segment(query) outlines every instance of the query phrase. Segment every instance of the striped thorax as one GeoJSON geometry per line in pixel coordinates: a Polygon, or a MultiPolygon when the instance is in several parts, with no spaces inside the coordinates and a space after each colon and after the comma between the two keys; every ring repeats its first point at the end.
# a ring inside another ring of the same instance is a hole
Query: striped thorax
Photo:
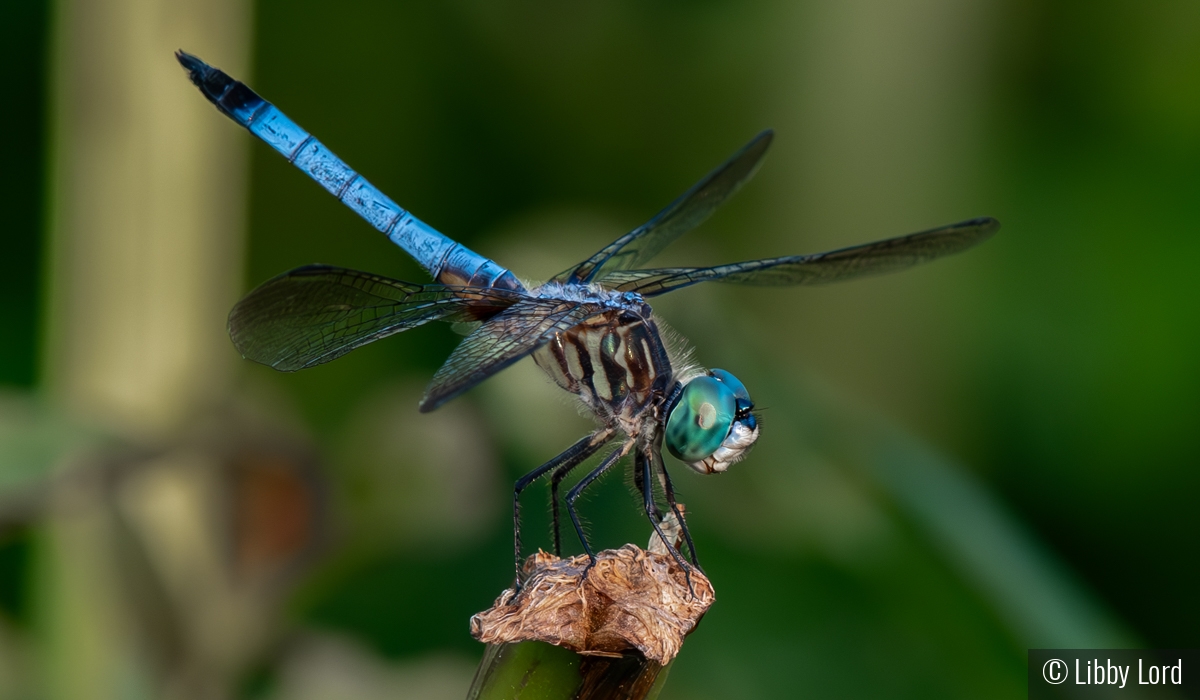
{"type": "Polygon", "coordinates": [[[656,397],[661,399],[673,380],[671,364],[648,305],[635,295],[613,295],[607,302],[615,307],[577,326],[557,334],[533,355],[535,362],[562,388],[580,398],[586,406],[606,422],[620,424],[628,435],[640,432],[636,424],[656,397]]]}

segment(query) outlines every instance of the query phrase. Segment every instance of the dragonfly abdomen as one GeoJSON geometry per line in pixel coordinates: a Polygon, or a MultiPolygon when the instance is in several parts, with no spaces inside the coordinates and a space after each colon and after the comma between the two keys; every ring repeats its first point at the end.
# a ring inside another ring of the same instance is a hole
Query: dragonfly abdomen
{"type": "Polygon", "coordinates": [[[177,57],[201,92],[225,114],[278,152],[410,255],[438,281],[444,284],[478,286],[524,291],[524,287],[510,271],[448,238],[396,204],[306,131],[244,84],[190,54],[177,52],[177,57]]]}

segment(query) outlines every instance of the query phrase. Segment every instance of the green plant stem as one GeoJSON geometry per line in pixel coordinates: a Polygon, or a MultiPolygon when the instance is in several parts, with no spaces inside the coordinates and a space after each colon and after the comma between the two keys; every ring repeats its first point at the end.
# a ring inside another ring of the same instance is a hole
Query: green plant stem
{"type": "Polygon", "coordinates": [[[663,666],[636,653],[615,657],[583,655],[542,642],[527,641],[518,643],[488,645],[467,696],[468,700],[653,700],[658,694],[667,677],[670,665],[663,666]]]}

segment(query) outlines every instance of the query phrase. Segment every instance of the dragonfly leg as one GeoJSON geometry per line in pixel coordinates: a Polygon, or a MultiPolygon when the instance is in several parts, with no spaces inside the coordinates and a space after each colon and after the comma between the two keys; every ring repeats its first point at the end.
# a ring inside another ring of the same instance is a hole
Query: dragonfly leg
{"type": "Polygon", "coordinates": [[[520,523],[520,494],[529,484],[553,470],[573,468],[587,459],[606,443],[613,433],[612,429],[604,429],[584,437],[569,448],[546,463],[520,478],[514,485],[513,508],[514,538],[514,548],[516,579],[515,587],[519,590],[520,586],[521,554],[520,523]]]}
{"type": "MultiPolygon", "coordinates": [[[[690,593],[695,597],[690,575],[691,566],[682,556],[671,540],[667,538],[661,528],[660,519],[657,514],[660,512],[655,503],[653,494],[652,457],[647,455],[641,460],[644,503],[645,512],[653,528],[657,535],[667,547],[668,551],[684,572],[690,593]]],[[[679,519],[680,524],[683,528],[683,520],[679,519]]],[[[676,518],[680,517],[676,512],[676,518]]]]}
{"type": "Polygon", "coordinates": [[[556,469],[551,476],[551,494],[553,525],[553,532],[554,552],[556,556],[561,557],[560,508],[559,503],[558,490],[561,482],[571,471],[577,467],[579,463],[565,464],[556,469]]]}
{"type": "Polygon", "coordinates": [[[596,559],[581,525],[575,506],[575,502],[583,490],[626,455],[633,444],[632,440],[627,442],[621,447],[615,450],[603,459],[600,464],[576,484],[568,493],[565,500],[568,513],[584,549],[590,559],[589,567],[595,564],[596,559]]]}
{"type": "Polygon", "coordinates": [[[681,531],[690,553],[693,565],[703,573],[703,568],[699,565],[695,547],[682,512],[677,504],[670,476],[659,454],[655,455],[662,480],[662,484],[666,500],[680,525],[681,531]]]}
{"type": "MultiPolygon", "coordinates": [[[[640,451],[636,455],[633,476],[634,487],[639,493],[644,492],[644,468],[643,461],[647,459],[647,452],[640,451]]],[[[655,501],[655,515],[661,523],[663,515],[655,501]]]]}

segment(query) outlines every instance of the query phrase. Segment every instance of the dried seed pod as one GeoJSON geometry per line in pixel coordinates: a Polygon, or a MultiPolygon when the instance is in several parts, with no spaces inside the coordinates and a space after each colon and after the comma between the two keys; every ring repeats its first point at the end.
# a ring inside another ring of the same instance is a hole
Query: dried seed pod
{"type": "Polygon", "coordinates": [[[691,571],[692,595],[683,571],[669,555],[649,552],[629,543],[620,549],[600,551],[595,565],[589,569],[586,554],[563,560],[542,551],[528,558],[524,564],[525,582],[519,593],[509,588],[498,598],[492,608],[471,617],[471,633],[477,640],[491,645],[533,640],[547,642],[582,654],[617,656],[635,649],[647,658],[664,665],[677,654],[686,635],[692,631],[715,598],[709,579],[696,570],[691,571]]]}

